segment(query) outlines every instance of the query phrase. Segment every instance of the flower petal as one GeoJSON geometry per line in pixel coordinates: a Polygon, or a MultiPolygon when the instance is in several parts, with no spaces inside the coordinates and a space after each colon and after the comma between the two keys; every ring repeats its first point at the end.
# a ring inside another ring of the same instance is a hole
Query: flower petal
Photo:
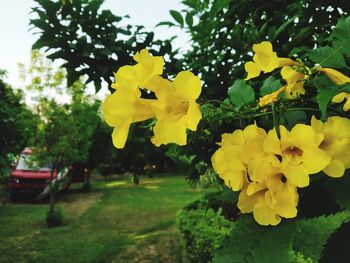
{"type": "Polygon", "coordinates": [[[131,123],[131,119],[127,119],[121,124],[117,126],[113,129],[112,136],[113,145],[118,149],[120,149],[124,148],[128,135],[129,128],[131,123]]]}
{"type": "Polygon", "coordinates": [[[283,173],[287,179],[288,180],[293,184],[298,187],[305,187],[309,185],[309,175],[306,168],[301,165],[290,165],[290,164],[286,162],[282,162],[282,169],[283,173]]]}
{"type": "Polygon", "coordinates": [[[345,168],[344,163],[338,160],[335,160],[333,159],[330,164],[323,169],[323,170],[327,175],[331,177],[338,178],[343,176],[345,172],[345,168]]]}
{"type": "Polygon", "coordinates": [[[186,134],[186,123],[184,118],[182,118],[178,120],[173,122],[169,122],[161,120],[158,120],[156,124],[153,129],[154,135],[151,140],[154,145],[159,146],[162,144],[175,143],[179,145],[186,145],[187,141],[186,134]]]}
{"type": "Polygon", "coordinates": [[[246,62],[244,66],[245,68],[245,70],[248,74],[245,80],[248,80],[259,76],[261,72],[261,70],[254,62],[250,61],[248,62],[246,62]]]}
{"type": "Polygon", "coordinates": [[[187,125],[190,130],[194,131],[198,130],[197,129],[198,124],[202,117],[202,116],[199,105],[197,103],[191,102],[189,104],[187,115],[187,125]]]}
{"type": "Polygon", "coordinates": [[[280,223],[281,219],[279,215],[276,212],[276,211],[271,208],[265,200],[268,200],[270,197],[268,192],[265,193],[265,198],[262,198],[257,201],[254,206],[253,211],[253,215],[255,220],[261,225],[265,225],[265,226],[269,225],[273,225],[274,226],[280,223]]]}
{"type": "Polygon", "coordinates": [[[177,95],[178,95],[188,100],[188,101],[192,101],[196,100],[199,96],[201,92],[201,83],[200,79],[191,72],[187,71],[182,71],[178,73],[173,82],[173,85],[177,95]]]}
{"type": "Polygon", "coordinates": [[[324,72],[334,83],[338,85],[342,85],[346,83],[350,82],[350,78],[338,71],[331,68],[316,68],[317,71],[324,72]]]}

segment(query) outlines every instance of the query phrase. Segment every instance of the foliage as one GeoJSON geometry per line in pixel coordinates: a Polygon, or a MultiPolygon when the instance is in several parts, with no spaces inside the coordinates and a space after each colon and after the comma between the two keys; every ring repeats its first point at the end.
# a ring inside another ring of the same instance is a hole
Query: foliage
{"type": "Polygon", "coordinates": [[[93,81],[96,91],[100,90],[102,81],[106,82],[110,85],[112,82],[110,76],[111,72],[117,70],[121,65],[132,62],[132,54],[133,54],[145,47],[152,48],[154,52],[161,55],[168,54],[171,59],[172,63],[167,64],[167,68],[168,72],[174,72],[182,64],[173,58],[178,52],[172,49],[171,40],[161,41],[154,40],[154,33],[144,31],[143,26],[132,26],[124,23],[127,17],[115,16],[110,10],[101,10],[102,0],[87,1],[89,0],[65,1],[64,3],[57,1],[36,0],[37,6],[31,9],[37,17],[31,20],[31,25],[36,29],[39,34],[39,38],[33,45],[33,49],[37,49],[45,47],[47,51],[51,51],[48,57],[52,59],[63,59],[66,61],[62,66],[67,69],[68,86],[71,86],[81,76],[87,76],[86,84],[93,81]]]}
{"type": "MultiPolygon", "coordinates": [[[[191,36],[191,50],[184,56],[185,64],[196,74],[201,73],[201,77],[205,84],[201,98],[205,100],[210,99],[225,99],[228,88],[238,79],[244,77],[243,64],[251,58],[250,50],[252,45],[266,39],[278,44],[276,48],[277,53],[283,56],[290,56],[297,54],[301,59],[305,57],[306,52],[316,47],[325,46],[328,42],[327,38],[332,29],[342,15],[346,17],[350,4],[345,0],[334,2],[326,1],[306,1],[299,0],[288,2],[277,0],[267,2],[262,0],[256,1],[198,0],[181,0],[184,7],[177,15],[173,25],[183,27],[191,36]],[[180,17],[185,18],[182,25],[180,17]]],[[[338,22],[343,26],[332,34],[338,39],[337,45],[347,47],[348,30],[349,20],[342,19],[338,22]]]]}
{"type": "Polygon", "coordinates": [[[15,160],[14,155],[18,154],[27,146],[29,141],[34,137],[34,128],[36,124],[37,118],[25,105],[23,102],[23,95],[20,91],[16,91],[2,80],[3,75],[0,75],[0,125],[1,129],[0,144],[0,200],[6,199],[8,178],[10,174],[11,167],[15,160]]]}
{"type": "MultiPolygon", "coordinates": [[[[348,1],[308,1],[298,0],[288,2],[277,0],[267,2],[262,0],[258,1],[194,0],[182,0],[183,9],[177,11],[184,21],[183,25],[176,20],[167,22],[163,26],[180,26],[191,35],[191,50],[184,55],[185,68],[189,69],[200,76],[204,83],[200,99],[204,102],[218,99],[223,100],[227,98],[227,91],[236,81],[244,77],[244,63],[252,58],[251,49],[252,45],[266,39],[273,42],[276,52],[282,56],[297,57],[308,60],[307,53],[311,53],[315,47],[323,47],[331,45],[329,35],[338,20],[343,29],[336,29],[332,34],[333,38],[340,39],[333,47],[337,48],[341,45],[347,47],[347,26],[350,20],[338,19],[347,15],[350,8],[348,1]]],[[[233,120],[228,117],[229,113],[220,111],[216,108],[217,117],[203,120],[196,134],[192,135],[184,154],[189,156],[199,154],[198,161],[205,160],[210,166],[210,158],[215,150],[215,144],[220,138],[221,133],[244,127],[246,120],[233,120]]],[[[260,78],[249,83],[256,92],[260,89],[262,80],[260,78]]],[[[189,179],[194,182],[200,177],[198,171],[194,170],[189,179]]]]}
{"type": "MultiPolygon", "coordinates": [[[[201,96],[202,115],[196,112],[198,108],[196,101],[201,90],[198,77],[190,72],[182,70],[172,82],[163,78],[163,60],[144,49],[135,54],[136,65],[120,67],[115,74],[115,81],[111,86],[117,90],[103,102],[103,114],[108,124],[115,128],[112,135],[115,148],[124,148],[130,124],[151,119],[146,128],[151,128],[154,122],[152,143],[157,146],[170,143],[185,145],[187,141],[186,130],[198,131],[189,141],[189,150],[180,152],[178,159],[185,160],[197,172],[191,172],[192,178],[199,179],[202,167],[208,168],[210,163],[225,185],[234,191],[240,191],[239,196],[233,200],[242,214],[236,222],[236,226],[215,256],[216,262],[281,262],[318,260],[333,253],[339,238],[347,228],[346,223],[331,237],[329,247],[326,241],[334,230],[349,220],[347,184],[345,170],[350,168],[350,123],[348,110],[350,109],[348,36],[350,19],[348,15],[349,3],[343,0],[333,4],[328,1],[306,2],[301,0],[287,3],[278,0],[267,2],[259,1],[183,0],[187,9],[180,11],[170,10],[174,22],[162,22],[158,25],[177,26],[185,28],[192,38],[192,48],[184,57],[184,65],[202,77],[204,90],[201,96]],[[310,252],[305,252],[297,234],[304,227],[319,234],[319,225],[329,223],[310,252]],[[218,141],[222,133],[218,151],[214,143],[218,141]],[[124,103],[125,108],[119,107],[120,101],[124,103]],[[205,120],[198,125],[201,115],[205,120]],[[270,74],[269,78],[264,77],[265,72],[270,74]],[[247,75],[243,81],[244,69],[247,75]]],[[[104,71],[97,76],[105,78],[104,71]]]]}
{"type": "Polygon", "coordinates": [[[225,237],[227,237],[233,227],[233,223],[221,216],[222,208],[218,209],[215,211],[211,208],[208,209],[208,201],[202,200],[191,204],[178,212],[176,219],[176,224],[182,235],[183,247],[186,253],[185,257],[188,262],[211,262],[214,253],[221,245],[225,237]]]}
{"type": "Polygon", "coordinates": [[[56,227],[62,225],[63,221],[63,214],[62,210],[58,207],[54,207],[56,208],[53,210],[49,210],[47,213],[46,220],[46,224],[47,222],[48,227],[56,227]]]}

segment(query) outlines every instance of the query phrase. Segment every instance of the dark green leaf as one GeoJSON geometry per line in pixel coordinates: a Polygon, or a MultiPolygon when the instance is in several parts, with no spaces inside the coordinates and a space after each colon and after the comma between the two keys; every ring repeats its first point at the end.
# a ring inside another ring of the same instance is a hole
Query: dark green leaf
{"type": "Polygon", "coordinates": [[[170,13],[172,17],[173,17],[175,21],[179,23],[181,26],[182,28],[184,24],[184,20],[182,16],[178,11],[174,10],[170,10],[170,13]]]}
{"type": "Polygon", "coordinates": [[[279,35],[285,31],[289,24],[293,22],[295,18],[296,17],[293,17],[283,23],[282,25],[278,27],[274,34],[273,38],[271,39],[276,39],[279,35]]]}
{"type": "Polygon", "coordinates": [[[342,208],[344,208],[350,210],[350,190],[349,192],[350,186],[350,171],[348,170],[347,170],[344,176],[340,178],[333,178],[329,179],[325,185],[328,192],[335,202],[342,208]]]}
{"type": "Polygon", "coordinates": [[[238,107],[243,106],[241,105],[246,104],[254,101],[255,99],[255,94],[253,88],[249,85],[243,80],[236,80],[232,86],[228,89],[228,95],[232,103],[238,107]]]}
{"type": "Polygon", "coordinates": [[[319,262],[323,263],[334,262],[334,263],[341,262],[347,262],[347,261],[350,257],[350,252],[349,248],[350,240],[350,222],[345,222],[341,227],[336,230],[330,238],[325,246],[322,257],[320,258],[319,262]]]}
{"type": "Polygon", "coordinates": [[[285,118],[287,122],[287,126],[290,128],[294,127],[297,123],[305,123],[305,125],[307,121],[307,117],[304,111],[288,111],[284,113],[284,118],[285,118]]]}
{"type": "Polygon", "coordinates": [[[323,216],[306,219],[302,219],[297,221],[297,232],[294,237],[293,244],[293,248],[298,252],[302,254],[306,257],[316,260],[321,256],[323,248],[331,234],[348,218],[349,218],[349,214],[346,212],[339,212],[339,213],[328,215],[330,216],[323,216]]]}
{"type": "Polygon", "coordinates": [[[176,25],[172,22],[164,21],[165,22],[161,22],[156,25],[156,27],[161,26],[167,26],[172,27],[170,26],[174,26],[176,25]]]}
{"type": "Polygon", "coordinates": [[[263,85],[260,90],[260,96],[262,97],[268,94],[270,94],[276,91],[280,88],[282,87],[282,85],[279,79],[274,78],[276,77],[270,76],[264,81],[263,85]]]}
{"type": "Polygon", "coordinates": [[[210,11],[210,14],[213,19],[219,12],[225,8],[227,8],[228,5],[230,1],[228,0],[217,0],[215,1],[214,2],[212,8],[210,11]]]}
{"type": "Polygon", "coordinates": [[[235,224],[235,226],[230,235],[225,241],[222,249],[218,250],[214,256],[214,262],[219,263],[252,262],[260,263],[280,262],[278,263],[289,262],[289,253],[292,249],[292,242],[296,225],[294,221],[289,221],[283,222],[277,227],[271,227],[261,226],[255,221],[251,215],[242,215],[235,224]]]}
{"type": "Polygon", "coordinates": [[[319,106],[319,108],[322,114],[322,119],[326,119],[327,115],[327,109],[329,104],[334,96],[339,93],[344,91],[349,92],[350,92],[350,86],[342,86],[334,85],[327,88],[325,88],[319,89],[316,99],[319,106]]]}
{"type": "Polygon", "coordinates": [[[185,17],[186,24],[190,27],[194,26],[193,25],[193,14],[191,13],[187,13],[185,17]]]}
{"type": "Polygon", "coordinates": [[[331,35],[331,38],[333,42],[335,48],[339,48],[341,52],[349,56],[350,56],[350,45],[349,47],[350,39],[350,16],[348,17],[339,19],[339,20],[336,26],[331,35]]]}
{"type": "Polygon", "coordinates": [[[314,63],[321,64],[319,65],[323,67],[340,68],[346,68],[348,67],[341,52],[340,51],[335,49],[328,46],[318,48],[309,52],[308,56],[314,63]]]}

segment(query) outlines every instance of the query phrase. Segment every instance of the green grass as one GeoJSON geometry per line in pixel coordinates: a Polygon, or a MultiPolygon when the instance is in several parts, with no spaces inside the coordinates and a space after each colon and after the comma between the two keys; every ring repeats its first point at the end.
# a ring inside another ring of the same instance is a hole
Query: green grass
{"type": "Polygon", "coordinates": [[[10,203],[0,207],[0,262],[159,262],[179,262],[181,253],[178,233],[175,227],[175,216],[178,210],[187,204],[201,197],[204,193],[213,190],[194,189],[189,187],[184,177],[176,176],[164,176],[152,178],[141,178],[141,184],[135,187],[129,179],[113,181],[93,181],[93,192],[86,194],[77,191],[63,195],[58,205],[63,208],[65,215],[65,225],[54,229],[48,229],[45,224],[45,217],[47,210],[47,204],[19,203],[10,203]]]}

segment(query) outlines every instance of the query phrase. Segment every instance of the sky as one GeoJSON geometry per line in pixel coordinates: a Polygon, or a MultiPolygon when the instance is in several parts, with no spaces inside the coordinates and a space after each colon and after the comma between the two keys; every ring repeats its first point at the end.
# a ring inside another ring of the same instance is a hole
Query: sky
{"type": "MultiPolygon", "coordinates": [[[[15,87],[20,87],[23,83],[18,77],[18,68],[17,63],[29,64],[30,57],[31,45],[35,42],[37,38],[30,29],[29,22],[31,8],[37,4],[32,0],[0,0],[0,69],[4,69],[8,72],[6,82],[15,87]]],[[[189,43],[189,39],[185,32],[177,28],[171,28],[170,30],[165,26],[155,28],[155,25],[161,21],[172,21],[169,10],[174,9],[181,10],[180,0],[111,0],[106,0],[103,5],[104,9],[110,9],[116,15],[120,16],[129,15],[131,18],[126,21],[130,24],[145,26],[146,30],[155,32],[155,39],[165,39],[175,35],[178,36],[173,45],[184,49],[188,48],[189,43]]],[[[99,95],[103,97],[106,92],[106,88],[99,95]]],[[[90,93],[94,89],[90,87],[90,93]]]]}

